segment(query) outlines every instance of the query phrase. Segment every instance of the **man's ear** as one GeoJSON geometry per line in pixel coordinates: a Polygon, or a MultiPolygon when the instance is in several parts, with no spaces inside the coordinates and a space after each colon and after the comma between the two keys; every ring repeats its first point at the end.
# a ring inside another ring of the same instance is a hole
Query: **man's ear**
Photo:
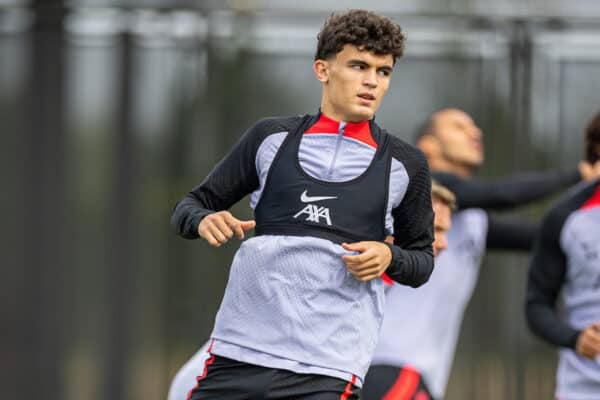
{"type": "Polygon", "coordinates": [[[319,81],[324,84],[328,82],[329,76],[329,61],[319,59],[314,62],[313,67],[314,72],[317,79],[319,81]]]}
{"type": "Polygon", "coordinates": [[[429,134],[420,138],[417,143],[417,147],[423,152],[428,160],[435,159],[439,157],[441,153],[441,147],[438,139],[433,135],[429,134]]]}

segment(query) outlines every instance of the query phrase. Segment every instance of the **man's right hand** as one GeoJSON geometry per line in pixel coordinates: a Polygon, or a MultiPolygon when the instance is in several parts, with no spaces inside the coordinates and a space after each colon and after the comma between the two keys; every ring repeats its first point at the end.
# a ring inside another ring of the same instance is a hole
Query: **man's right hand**
{"type": "Polygon", "coordinates": [[[576,347],[576,352],[580,355],[587,358],[594,359],[600,354],[600,323],[593,323],[584,330],[582,331],[577,340],[576,347]]]}
{"type": "Polygon", "coordinates": [[[244,232],[255,227],[256,223],[254,220],[244,221],[236,219],[229,211],[220,211],[205,216],[200,222],[198,229],[199,236],[207,241],[212,246],[219,247],[227,242],[235,234],[238,238],[243,239],[244,237],[244,232]]]}

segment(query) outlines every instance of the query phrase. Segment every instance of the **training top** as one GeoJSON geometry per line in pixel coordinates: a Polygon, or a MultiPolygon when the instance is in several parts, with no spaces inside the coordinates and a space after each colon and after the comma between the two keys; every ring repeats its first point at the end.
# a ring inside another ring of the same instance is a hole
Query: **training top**
{"type": "Polygon", "coordinates": [[[557,377],[556,397],[561,399],[588,400],[598,399],[600,395],[600,358],[592,360],[580,356],[574,351],[579,334],[592,323],[600,321],[600,180],[590,183],[584,182],[570,190],[544,217],[541,229],[537,237],[529,273],[526,301],[526,313],[529,326],[534,333],[550,343],[560,347],[557,377]],[[563,303],[562,313],[557,312],[556,303],[561,291],[563,303]]]}
{"type": "Polygon", "coordinates": [[[385,320],[382,325],[380,340],[374,354],[373,365],[410,366],[419,371],[433,396],[440,399],[444,397],[464,312],[476,284],[480,269],[481,260],[487,248],[530,250],[537,225],[510,218],[494,216],[486,209],[505,209],[530,202],[553,193],[577,181],[578,171],[526,172],[495,181],[486,181],[479,179],[465,179],[449,173],[433,172],[432,177],[455,193],[459,210],[452,215],[452,227],[447,234],[448,246],[435,260],[435,270],[427,284],[415,290],[410,288],[394,284],[386,290],[385,320]]]}
{"type": "Polygon", "coordinates": [[[213,170],[203,182],[180,201],[173,212],[172,223],[184,238],[198,238],[197,225],[206,214],[227,209],[248,194],[257,219],[257,236],[243,241],[233,260],[225,293],[212,333],[214,354],[261,366],[285,369],[300,373],[315,373],[352,381],[361,386],[377,340],[384,309],[384,285],[381,278],[362,283],[347,271],[341,256],[348,253],[338,243],[353,239],[346,228],[355,227],[360,240],[380,240],[386,235],[393,234],[392,261],[386,273],[396,282],[416,287],[426,282],[432,271],[433,212],[431,207],[430,178],[426,160],[420,151],[379,128],[375,122],[347,123],[332,120],[322,115],[261,119],[244,134],[240,141],[213,170]],[[353,209],[374,221],[359,221],[351,214],[353,209]],[[289,193],[277,193],[281,185],[289,189],[289,193]],[[358,229],[357,222],[362,222],[366,227],[358,229]],[[285,181],[300,179],[300,184],[285,181]]]}

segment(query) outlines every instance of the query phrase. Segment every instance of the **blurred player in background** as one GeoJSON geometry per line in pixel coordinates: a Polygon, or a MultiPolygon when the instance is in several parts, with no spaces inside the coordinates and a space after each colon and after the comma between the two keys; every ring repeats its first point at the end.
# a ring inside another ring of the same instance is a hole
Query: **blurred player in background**
{"type": "MultiPolygon", "coordinates": [[[[433,247],[434,255],[436,256],[447,247],[447,241],[446,234],[450,227],[452,210],[455,208],[455,197],[449,190],[433,181],[432,184],[432,207],[435,213],[434,224],[434,238],[433,247]]],[[[195,385],[199,371],[209,357],[208,348],[211,342],[207,342],[191,359],[186,362],[182,368],[178,371],[173,380],[169,389],[168,400],[184,400],[186,397],[191,387],[195,385]]],[[[386,279],[391,286],[393,282],[386,276],[386,279]]],[[[387,240],[394,240],[391,236],[387,240]]]]}
{"type": "Polygon", "coordinates": [[[447,248],[447,233],[451,226],[451,216],[453,211],[456,207],[456,202],[454,194],[448,190],[448,189],[434,181],[432,183],[432,205],[435,216],[434,217],[434,241],[433,246],[434,256],[437,257],[439,253],[447,248]]]}
{"type": "Polygon", "coordinates": [[[363,399],[442,399],[445,393],[464,311],[476,284],[481,261],[486,249],[512,249],[527,250],[531,248],[537,225],[517,220],[502,218],[489,214],[488,210],[508,209],[546,197],[574,184],[591,173],[591,164],[583,162],[573,171],[517,174],[497,181],[486,181],[472,177],[484,161],[482,132],[469,115],[458,109],[445,109],[433,114],[425,123],[418,135],[417,144],[426,154],[434,179],[446,186],[455,194],[458,207],[452,218],[452,226],[448,234],[448,248],[436,260],[436,268],[428,283],[416,290],[395,285],[386,293],[386,310],[380,338],[363,390],[363,399]]]}
{"type": "Polygon", "coordinates": [[[204,366],[198,365],[197,384],[190,393],[190,399],[356,399],[376,345],[383,314],[384,285],[380,277],[384,272],[397,283],[417,287],[427,281],[433,269],[433,218],[429,169],[424,155],[417,149],[379,127],[373,117],[387,91],[396,59],[402,55],[405,38],[399,26],[389,19],[361,9],[331,16],[320,31],[313,69],[323,88],[319,114],[262,119],[252,126],[205,180],[178,203],[171,219],[181,237],[202,239],[219,248],[235,234],[240,238],[256,224],[255,236],[243,242],[233,260],[225,293],[211,334],[210,357],[204,366]],[[226,210],[249,194],[256,221],[240,221],[226,210]],[[388,235],[394,236],[393,244],[383,242],[388,235]]]}
{"type": "MultiPolygon", "coordinates": [[[[567,193],[545,216],[537,236],[529,273],[526,301],[526,314],[531,331],[551,344],[560,347],[558,368],[556,379],[556,400],[591,400],[600,398],[600,178],[589,182],[581,183],[567,193]],[[557,310],[557,299],[561,291],[564,308],[560,314],[557,310]]],[[[600,177],[600,112],[590,122],[585,133],[586,158],[589,163],[594,163],[596,175],[600,177]]]]}

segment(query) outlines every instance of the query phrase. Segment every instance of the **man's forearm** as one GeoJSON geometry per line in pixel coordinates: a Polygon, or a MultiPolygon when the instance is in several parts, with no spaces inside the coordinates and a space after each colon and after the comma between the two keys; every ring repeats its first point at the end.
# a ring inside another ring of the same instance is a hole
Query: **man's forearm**
{"type": "Polygon", "coordinates": [[[488,231],[486,241],[486,248],[491,249],[518,250],[528,251],[532,248],[536,233],[539,228],[539,223],[524,221],[520,218],[513,217],[509,218],[490,215],[488,221],[488,231]]]}
{"type": "Polygon", "coordinates": [[[531,331],[545,340],[550,343],[560,347],[575,349],[576,342],[580,332],[570,327],[560,319],[553,308],[545,304],[531,301],[527,303],[526,314],[528,323],[531,331]]]}
{"type": "Polygon", "coordinates": [[[392,252],[392,261],[386,271],[386,275],[393,280],[399,283],[413,287],[419,287],[428,281],[433,271],[434,265],[433,250],[430,248],[422,250],[404,250],[397,246],[387,243],[392,252]]]}
{"type": "Polygon", "coordinates": [[[187,194],[175,207],[171,217],[171,223],[179,235],[188,239],[194,239],[199,237],[198,232],[198,226],[202,218],[215,211],[203,207],[201,203],[191,194],[187,194]]]}
{"type": "Polygon", "coordinates": [[[472,179],[466,180],[450,174],[437,172],[432,174],[434,178],[451,190],[456,196],[457,204],[460,209],[473,208],[496,209],[505,209],[527,204],[551,195],[576,183],[581,179],[579,172],[575,170],[567,171],[529,172],[516,174],[499,180],[492,180],[472,179]]]}

